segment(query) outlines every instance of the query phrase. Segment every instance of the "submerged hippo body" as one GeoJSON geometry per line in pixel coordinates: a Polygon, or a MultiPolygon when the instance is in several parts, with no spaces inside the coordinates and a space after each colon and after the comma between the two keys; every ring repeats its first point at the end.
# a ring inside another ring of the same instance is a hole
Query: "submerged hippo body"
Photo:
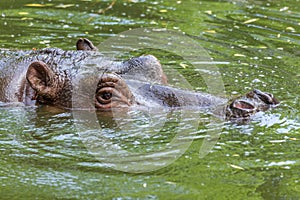
{"type": "MultiPolygon", "coordinates": [[[[82,51],[64,51],[60,49],[47,49],[35,51],[19,51],[15,52],[2,50],[0,56],[0,102],[20,102],[28,105],[43,104],[66,108],[72,108],[73,83],[81,75],[85,68],[97,68],[93,71],[97,80],[92,92],[94,108],[105,111],[115,108],[123,107],[127,108],[133,105],[173,107],[181,107],[185,106],[203,108],[216,107],[225,103],[226,99],[217,97],[207,94],[177,89],[167,86],[167,79],[158,60],[154,56],[148,55],[135,58],[122,62],[100,60],[104,56],[97,52],[93,44],[88,39],[80,39],[77,43],[77,49],[82,51]]],[[[223,109],[222,113],[227,119],[242,118],[249,118],[249,116],[259,111],[264,111],[279,103],[271,94],[262,92],[258,90],[254,90],[245,96],[235,100],[223,109]]]]}

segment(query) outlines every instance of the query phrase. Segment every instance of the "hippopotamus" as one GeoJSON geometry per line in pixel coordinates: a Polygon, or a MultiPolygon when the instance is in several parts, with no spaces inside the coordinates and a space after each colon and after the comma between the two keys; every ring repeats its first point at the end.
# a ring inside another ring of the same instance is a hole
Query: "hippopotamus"
{"type": "MultiPolygon", "coordinates": [[[[76,44],[77,50],[73,51],[66,51],[56,48],[51,48],[38,50],[22,51],[17,51],[1,50],[0,59],[0,101],[6,103],[13,102],[17,102],[27,105],[51,105],[66,109],[73,109],[72,98],[74,88],[72,83],[76,78],[86,60],[103,56],[92,43],[92,42],[85,38],[80,38],[76,44]]],[[[167,78],[158,59],[152,55],[143,55],[124,61],[119,61],[107,62],[100,72],[99,70],[96,75],[98,80],[93,94],[94,108],[100,111],[109,111],[115,108],[130,108],[135,105],[150,106],[157,106],[174,108],[181,107],[197,107],[201,108],[216,107],[223,104],[229,100],[223,98],[204,93],[184,90],[175,88],[168,85],[167,78]],[[142,85],[137,89],[131,89],[138,84],[142,85]]],[[[263,92],[256,88],[245,95],[237,98],[228,103],[222,109],[221,115],[227,119],[247,118],[259,111],[265,111],[279,104],[279,102],[271,93],[263,92]]]]}

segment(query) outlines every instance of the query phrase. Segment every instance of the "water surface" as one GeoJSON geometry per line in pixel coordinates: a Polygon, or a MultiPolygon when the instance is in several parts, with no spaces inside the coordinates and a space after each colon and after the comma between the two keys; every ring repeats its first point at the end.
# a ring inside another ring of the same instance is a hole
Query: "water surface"
{"type": "MultiPolygon", "coordinates": [[[[91,39],[96,45],[124,31],[144,27],[151,27],[182,32],[207,51],[221,74],[227,98],[232,98],[256,88],[273,93],[282,103],[278,108],[258,115],[249,124],[238,124],[225,122],[207,113],[190,110],[185,112],[148,110],[134,111],[112,118],[108,116],[97,116],[100,121],[103,136],[115,147],[124,149],[132,153],[148,153],[165,149],[178,133],[185,133],[179,141],[192,141],[182,155],[168,154],[174,149],[158,154],[157,164],[164,165],[164,161],[169,158],[175,160],[166,167],[143,173],[128,173],[115,169],[115,163],[108,159],[98,160],[99,156],[89,150],[82,136],[82,132],[75,124],[74,113],[55,109],[50,107],[29,107],[1,105],[0,110],[0,180],[0,191],[2,198],[19,199],[48,198],[109,199],[299,199],[300,190],[299,157],[299,128],[299,79],[300,15],[299,0],[276,1],[194,1],[190,0],[182,1],[74,1],[67,0],[53,1],[29,1],[0,1],[0,47],[11,49],[29,49],[51,47],[73,50],[77,39],[83,36],[91,39]],[[208,154],[201,150],[203,144],[213,145],[208,154]],[[205,143],[207,137],[212,137],[214,142],[205,143]],[[198,127],[191,131],[191,125],[198,127]]],[[[144,53],[152,53],[160,59],[172,85],[183,87],[187,85],[176,80],[186,80],[194,90],[210,92],[204,79],[190,63],[186,62],[179,55],[158,49],[146,49],[122,54],[122,58],[127,58],[144,53]]]]}

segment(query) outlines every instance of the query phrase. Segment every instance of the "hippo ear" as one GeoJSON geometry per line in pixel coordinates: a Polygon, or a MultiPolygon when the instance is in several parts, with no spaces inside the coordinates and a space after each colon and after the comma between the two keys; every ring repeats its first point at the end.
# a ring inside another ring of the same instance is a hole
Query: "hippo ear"
{"type": "Polygon", "coordinates": [[[91,41],[85,38],[81,38],[77,41],[76,46],[77,50],[92,51],[96,51],[99,50],[95,47],[91,41]]]}
{"type": "Polygon", "coordinates": [[[31,63],[27,71],[26,77],[31,87],[36,91],[38,95],[47,96],[45,97],[51,98],[55,97],[55,77],[56,77],[54,73],[45,63],[40,61],[36,61],[36,62],[31,63]]]}

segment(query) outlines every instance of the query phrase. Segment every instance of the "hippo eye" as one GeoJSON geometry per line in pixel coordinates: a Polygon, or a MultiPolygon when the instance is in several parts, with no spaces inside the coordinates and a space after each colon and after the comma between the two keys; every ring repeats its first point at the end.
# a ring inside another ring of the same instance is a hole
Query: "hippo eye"
{"type": "Polygon", "coordinates": [[[100,95],[102,99],[107,100],[111,99],[112,95],[112,93],[106,92],[104,93],[103,93],[100,95]]]}
{"type": "Polygon", "coordinates": [[[97,91],[96,98],[98,102],[98,103],[103,104],[107,104],[111,103],[113,95],[112,92],[113,92],[112,88],[108,87],[106,88],[102,88],[97,91]]]}

